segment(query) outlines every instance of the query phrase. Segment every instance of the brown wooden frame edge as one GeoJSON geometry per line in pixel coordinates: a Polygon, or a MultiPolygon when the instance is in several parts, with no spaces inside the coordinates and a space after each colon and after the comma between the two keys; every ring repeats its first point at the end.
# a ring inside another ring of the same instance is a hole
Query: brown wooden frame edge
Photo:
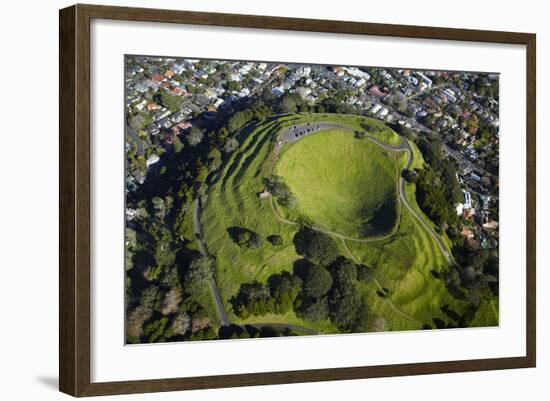
{"type": "Polygon", "coordinates": [[[536,34],[352,22],[182,11],[88,5],[78,4],[61,10],[59,14],[59,50],[60,64],[59,75],[60,89],[59,112],[60,127],[59,140],[60,161],[59,168],[59,261],[59,385],[60,391],[75,396],[86,396],[198,389],[369,378],[503,369],[536,367],[536,186],[536,34]],[[149,380],[91,383],[90,376],[90,123],[90,22],[91,18],[253,28],[259,28],[415,38],[519,44],[527,47],[527,249],[526,356],[520,357],[340,368],[149,380]]]}

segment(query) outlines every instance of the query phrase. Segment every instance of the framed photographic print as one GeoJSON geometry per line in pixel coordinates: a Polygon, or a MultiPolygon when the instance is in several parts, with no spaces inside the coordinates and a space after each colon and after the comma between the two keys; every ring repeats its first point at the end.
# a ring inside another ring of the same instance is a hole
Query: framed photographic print
{"type": "Polygon", "coordinates": [[[76,396],[115,394],[532,367],[536,361],[535,268],[535,34],[83,5],[60,10],[60,391],[76,396]]]}

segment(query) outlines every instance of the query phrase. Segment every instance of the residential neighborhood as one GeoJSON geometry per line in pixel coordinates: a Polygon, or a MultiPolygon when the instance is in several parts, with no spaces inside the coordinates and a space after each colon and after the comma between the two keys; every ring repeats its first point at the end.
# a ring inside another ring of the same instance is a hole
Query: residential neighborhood
{"type": "Polygon", "coordinates": [[[206,130],[215,120],[217,114],[231,109],[231,105],[267,91],[279,98],[288,93],[295,93],[309,106],[323,112],[327,98],[335,99],[346,112],[370,116],[390,124],[398,125],[419,135],[435,134],[444,141],[446,154],[457,162],[458,178],[465,196],[464,202],[455,205],[458,214],[463,217],[474,234],[472,242],[483,246],[498,246],[498,165],[499,119],[498,74],[455,73],[406,69],[282,64],[278,63],[205,60],[137,56],[126,58],[126,109],[128,117],[126,148],[128,167],[127,190],[132,190],[145,182],[148,172],[160,170],[156,166],[164,153],[174,148],[174,140],[181,143],[193,126],[206,130]]]}
{"type": "Polygon", "coordinates": [[[125,192],[126,342],[142,343],[304,335],[498,326],[499,266],[499,74],[488,72],[446,71],[364,66],[348,66],[127,55],[125,59],[125,192]]]}

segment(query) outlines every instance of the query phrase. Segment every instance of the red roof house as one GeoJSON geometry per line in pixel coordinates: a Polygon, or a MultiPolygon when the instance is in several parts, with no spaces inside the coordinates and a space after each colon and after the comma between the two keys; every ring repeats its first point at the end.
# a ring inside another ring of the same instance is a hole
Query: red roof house
{"type": "Polygon", "coordinates": [[[150,78],[154,81],[159,83],[164,81],[167,78],[164,76],[159,74],[155,74],[150,78]]]}
{"type": "Polygon", "coordinates": [[[386,96],[388,94],[381,91],[378,85],[373,85],[370,89],[369,87],[369,92],[376,96],[381,98],[386,96]]]}

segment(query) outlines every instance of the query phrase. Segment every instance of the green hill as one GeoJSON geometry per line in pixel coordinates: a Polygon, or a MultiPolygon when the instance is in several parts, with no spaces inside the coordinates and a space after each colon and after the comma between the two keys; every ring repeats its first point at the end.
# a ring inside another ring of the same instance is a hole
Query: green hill
{"type": "Polygon", "coordinates": [[[397,204],[396,194],[397,168],[395,158],[379,146],[367,140],[355,138],[352,133],[344,130],[330,129],[307,136],[293,143],[286,145],[275,168],[275,174],[281,177],[290,188],[297,201],[298,210],[313,222],[315,226],[346,236],[357,238],[383,234],[391,230],[397,220],[397,204]]]}

